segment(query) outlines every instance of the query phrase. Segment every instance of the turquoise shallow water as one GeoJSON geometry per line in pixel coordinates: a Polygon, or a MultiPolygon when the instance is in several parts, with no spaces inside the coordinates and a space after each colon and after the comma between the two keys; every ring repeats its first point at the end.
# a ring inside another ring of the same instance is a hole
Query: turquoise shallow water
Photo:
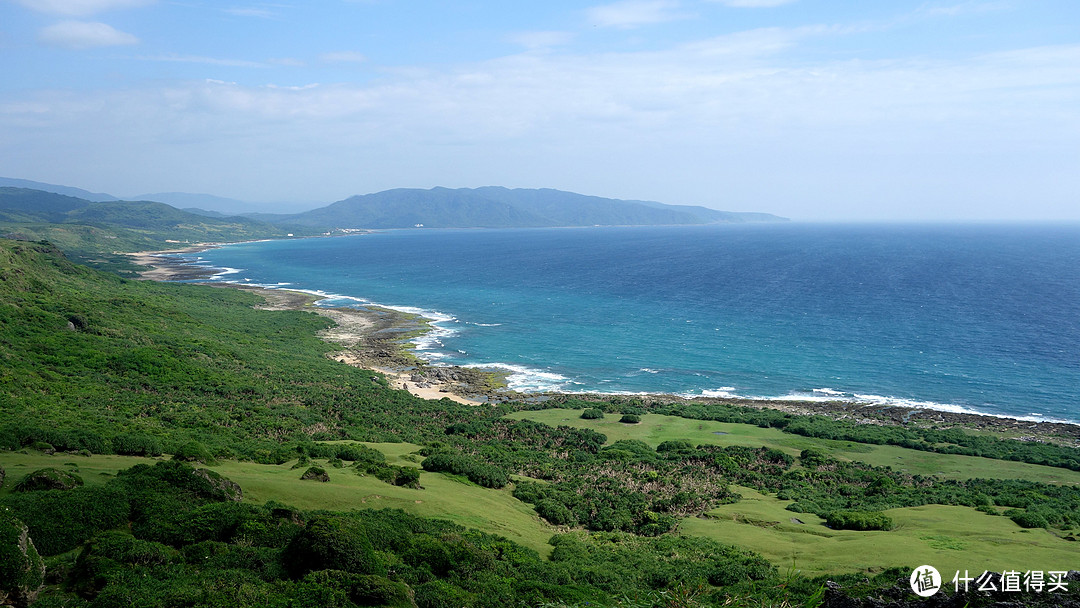
{"type": "Polygon", "coordinates": [[[324,303],[342,305],[370,302],[421,312],[437,320],[437,330],[417,342],[419,354],[437,363],[502,366],[512,371],[511,384],[521,390],[641,392],[804,399],[845,399],[1058,420],[1080,420],[1080,226],[784,225],[494,230],[392,231],[355,236],[236,244],[198,254],[201,263],[224,269],[217,279],[307,290],[335,296],[324,303]]]}

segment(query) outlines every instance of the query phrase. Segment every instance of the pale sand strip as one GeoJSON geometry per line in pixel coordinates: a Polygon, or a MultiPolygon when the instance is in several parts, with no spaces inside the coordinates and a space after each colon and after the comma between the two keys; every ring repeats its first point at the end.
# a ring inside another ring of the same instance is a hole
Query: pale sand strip
{"type": "Polygon", "coordinates": [[[311,306],[320,298],[306,293],[277,289],[269,289],[237,284],[216,284],[241,289],[255,293],[266,299],[266,304],[259,308],[269,310],[302,310],[316,313],[334,321],[336,325],[320,333],[320,337],[343,348],[340,352],[330,353],[329,357],[347,364],[383,374],[391,387],[403,389],[420,398],[437,400],[445,398],[467,405],[482,405],[480,401],[450,392],[450,383],[426,382],[431,385],[423,388],[410,380],[413,369],[402,370],[372,365],[369,357],[358,356],[357,351],[365,349],[367,339],[381,327],[373,318],[376,313],[367,310],[347,308],[324,308],[311,306]]]}

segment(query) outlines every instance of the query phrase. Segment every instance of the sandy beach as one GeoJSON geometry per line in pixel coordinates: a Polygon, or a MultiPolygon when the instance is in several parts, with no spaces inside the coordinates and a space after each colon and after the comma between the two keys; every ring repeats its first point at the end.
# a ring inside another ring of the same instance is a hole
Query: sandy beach
{"type": "MultiPolygon", "coordinates": [[[[637,399],[644,403],[720,403],[774,409],[798,415],[822,415],[863,424],[963,427],[998,433],[1021,440],[1049,442],[1080,447],[1080,425],[1024,420],[1002,417],[927,409],[836,401],[782,401],[702,397],[693,399],[663,394],[636,395],[531,393],[518,393],[500,386],[493,372],[471,368],[431,366],[411,354],[406,343],[408,339],[427,331],[426,319],[381,307],[337,308],[316,306],[319,296],[282,289],[270,289],[243,284],[214,282],[207,285],[240,289],[258,294],[266,301],[260,308],[271,310],[303,310],[330,318],[336,325],[320,333],[322,338],[341,348],[328,356],[343,363],[384,374],[391,386],[425,399],[448,398],[459,403],[477,405],[523,400],[570,398],[595,401],[637,399]]],[[[176,259],[175,254],[201,252],[218,245],[202,244],[182,249],[129,254],[135,263],[149,267],[140,274],[143,279],[163,281],[200,281],[213,276],[213,271],[176,259]]]]}
{"type": "MultiPolygon", "coordinates": [[[[376,307],[354,308],[331,308],[314,306],[320,298],[306,293],[231,283],[214,283],[210,285],[247,291],[263,297],[266,303],[257,308],[268,310],[301,310],[315,313],[335,321],[334,326],[320,333],[323,339],[340,347],[339,351],[332,352],[327,356],[340,362],[384,374],[391,386],[407,390],[417,397],[432,399],[448,398],[462,404],[481,405],[484,401],[466,396],[467,387],[436,379],[416,378],[421,363],[404,352],[400,342],[407,335],[424,329],[418,319],[400,312],[376,307]]],[[[166,274],[168,270],[156,269],[157,275],[166,274]]]]}

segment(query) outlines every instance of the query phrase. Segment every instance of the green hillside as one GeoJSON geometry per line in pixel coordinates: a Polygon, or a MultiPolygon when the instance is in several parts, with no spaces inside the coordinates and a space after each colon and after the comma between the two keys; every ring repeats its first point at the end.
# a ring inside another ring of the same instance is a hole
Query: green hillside
{"type": "Polygon", "coordinates": [[[114,253],[166,249],[194,243],[235,241],[285,236],[290,229],[243,217],[209,217],[183,211],[162,203],[142,201],[116,201],[94,202],[66,195],[24,188],[0,187],[0,236],[36,241],[46,240],[57,245],[76,260],[115,270],[132,268],[125,258],[114,253]]]}

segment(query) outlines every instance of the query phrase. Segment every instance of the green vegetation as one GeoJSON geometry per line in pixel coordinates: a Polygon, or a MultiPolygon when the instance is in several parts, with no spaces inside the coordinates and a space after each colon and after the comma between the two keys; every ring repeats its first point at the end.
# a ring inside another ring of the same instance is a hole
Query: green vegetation
{"type": "MultiPolygon", "coordinates": [[[[848,441],[813,438],[783,432],[779,429],[755,424],[731,423],[685,418],[671,415],[653,414],[643,415],[641,424],[634,426],[620,424],[615,420],[588,421],[579,419],[574,409],[517,410],[507,416],[511,419],[526,419],[554,427],[563,426],[585,429],[603,434],[610,441],[634,438],[656,446],[668,440],[685,440],[694,445],[740,445],[750,447],[764,446],[778,449],[797,457],[804,449],[816,449],[841,460],[852,460],[916,475],[931,476],[947,479],[994,478],[1036,481],[1058,485],[1080,485],[1080,472],[1054,467],[981,457],[944,454],[889,445],[865,444],[848,441]]],[[[584,403],[569,402],[567,406],[587,407],[584,403]]]]}
{"type": "Polygon", "coordinates": [[[474,483],[486,488],[502,488],[508,483],[509,478],[505,470],[487,464],[476,458],[460,454],[442,453],[436,453],[424,459],[421,465],[426,471],[443,472],[464,476],[474,483]]]}
{"type": "Polygon", "coordinates": [[[876,530],[887,531],[893,529],[894,523],[892,519],[880,511],[835,510],[828,513],[825,519],[829,527],[840,530],[876,530]]]}
{"type": "Polygon", "coordinates": [[[330,321],[311,313],[258,311],[252,308],[259,298],[237,290],[125,280],[70,263],[54,248],[43,244],[0,241],[0,355],[5,363],[0,372],[0,448],[19,449],[45,441],[60,452],[147,454],[170,453],[206,462],[207,455],[190,442],[201,443],[213,458],[242,458],[277,464],[291,459],[312,440],[425,441],[442,434],[447,424],[477,416],[475,410],[452,403],[422,401],[403,391],[388,391],[381,376],[334,362],[324,356],[332,347],[315,337],[330,321]]]}
{"type": "Polygon", "coordinates": [[[301,480],[313,480],[323,482],[329,482],[330,478],[325,469],[317,466],[311,466],[300,477],[301,480]]]}
{"type": "Polygon", "coordinates": [[[11,491],[18,492],[23,492],[41,490],[69,490],[83,485],[83,479],[76,474],[50,467],[32,472],[15,484],[11,491]]]}
{"type": "Polygon", "coordinates": [[[18,606],[25,606],[32,602],[44,581],[45,565],[29,535],[28,527],[13,514],[10,509],[0,506],[0,599],[7,604],[18,606]]]}
{"type": "MultiPolygon", "coordinates": [[[[331,347],[314,337],[329,321],[310,313],[256,311],[257,296],[235,290],[129,281],[72,264],[46,244],[0,241],[0,444],[4,470],[14,481],[43,468],[42,479],[81,478],[85,485],[0,487],[0,503],[16,522],[0,532],[19,536],[22,524],[50,569],[40,606],[179,605],[628,606],[793,605],[821,600],[823,582],[776,566],[815,573],[869,572],[927,562],[968,569],[954,553],[999,560],[988,567],[1062,568],[1073,562],[1080,498],[1070,448],[928,429],[862,428],[838,422],[729,405],[566,402],[481,406],[422,400],[388,387],[381,376],[327,359],[331,347]],[[637,417],[633,425],[603,413],[637,417]]],[[[894,571],[872,579],[839,579],[859,593],[885,593],[903,573],[894,571]]]]}
{"type": "MultiPolygon", "coordinates": [[[[41,552],[66,567],[65,586],[50,592],[53,599],[68,605],[113,606],[138,601],[140,605],[317,605],[442,606],[449,597],[478,608],[549,602],[615,604],[620,595],[699,587],[717,598],[724,589],[736,590],[777,577],[774,567],[758,556],[711,540],[674,537],[649,540],[626,535],[590,536],[577,533],[553,536],[551,560],[504,538],[473,531],[448,522],[422,519],[395,510],[367,510],[348,513],[304,512],[273,502],[257,505],[234,502],[223,496],[189,465],[172,460],[127,469],[99,488],[99,509],[83,516],[83,524],[60,543],[50,542],[41,552]],[[79,552],[64,555],[75,544],[79,552]]],[[[31,538],[55,539],[58,515],[70,517],[86,508],[87,500],[73,492],[41,491],[4,499],[14,516],[32,516],[27,525],[31,538]],[[54,517],[34,515],[44,504],[54,517]]]]}
{"type": "Polygon", "coordinates": [[[142,201],[131,202],[125,201],[94,202],[74,197],[26,188],[0,187],[0,236],[30,241],[48,241],[58,246],[74,259],[105,269],[130,273],[138,268],[125,258],[114,253],[167,249],[193,243],[232,241],[279,237],[295,230],[241,217],[211,218],[186,212],[161,203],[142,201]]]}

